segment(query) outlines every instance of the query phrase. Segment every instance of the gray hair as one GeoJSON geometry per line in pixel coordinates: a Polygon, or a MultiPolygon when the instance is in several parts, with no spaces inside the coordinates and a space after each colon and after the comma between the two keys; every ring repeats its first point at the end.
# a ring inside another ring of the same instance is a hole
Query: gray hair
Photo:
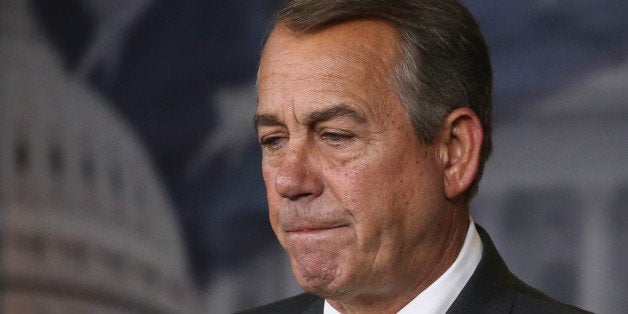
{"type": "Polygon", "coordinates": [[[477,191],[484,165],[490,154],[492,148],[491,133],[492,73],[488,49],[478,26],[470,12],[456,0],[336,0],[332,1],[318,0],[292,0],[282,6],[275,16],[273,26],[283,25],[295,32],[306,33],[319,31],[329,26],[352,20],[371,18],[381,19],[393,25],[399,34],[401,50],[391,83],[406,110],[419,139],[425,144],[429,144],[436,138],[448,114],[457,108],[468,107],[478,115],[484,130],[484,137],[481,151],[478,175],[470,188],[466,192],[465,197],[468,202],[477,191]]]}

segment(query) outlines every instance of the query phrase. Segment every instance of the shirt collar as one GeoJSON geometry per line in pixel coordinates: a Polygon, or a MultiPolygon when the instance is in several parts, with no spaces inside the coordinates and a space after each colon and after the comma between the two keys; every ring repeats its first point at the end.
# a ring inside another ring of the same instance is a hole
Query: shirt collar
{"type": "MultiPolygon", "coordinates": [[[[467,233],[462,248],[453,264],[435,281],[398,312],[398,314],[418,314],[416,313],[428,314],[445,313],[457,297],[472,275],[480,261],[482,256],[483,246],[479,235],[471,218],[467,233]]],[[[325,300],[324,309],[324,314],[340,314],[325,300]]]]}

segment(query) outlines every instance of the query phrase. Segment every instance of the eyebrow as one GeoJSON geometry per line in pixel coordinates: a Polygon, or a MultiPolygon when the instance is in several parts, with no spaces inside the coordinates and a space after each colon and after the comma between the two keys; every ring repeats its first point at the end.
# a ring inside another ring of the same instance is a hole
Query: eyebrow
{"type": "Polygon", "coordinates": [[[268,114],[256,114],[253,118],[254,125],[257,130],[260,126],[269,126],[284,125],[279,120],[276,115],[268,114]]]}
{"type": "MultiPolygon", "coordinates": [[[[341,117],[348,117],[361,124],[366,123],[366,119],[356,110],[345,104],[340,104],[321,110],[312,112],[306,115],[306,124],[311,125],[321,122],[330,120],[341,117]]],[[[268,114],[256,114],[253,119],[256,128],[263,126],[269,126],[284,125],[276,115],[268,114]]]]}

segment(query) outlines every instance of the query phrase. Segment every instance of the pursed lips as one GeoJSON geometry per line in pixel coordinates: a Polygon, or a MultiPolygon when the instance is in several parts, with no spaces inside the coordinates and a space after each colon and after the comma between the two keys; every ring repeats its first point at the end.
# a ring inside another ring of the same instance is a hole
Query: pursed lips
{"type": "Polygon", "coordinates": [[[343,222],[336,223],[294,223],[284,226],[283,230],[287,233],[304,233],[322,231],[331,230],[340,228],[348,226],[348,224],[343,222]]]}
{"type": "Polygon", "coordinates": [[[343,230],[353,225],[354,219],[343,210],[321,209],[311,206],[297,206],[300,204],[291,204],[291,206],[280,208],[278,218],[280,229],[287,235],[301,236],[319,234],[323,235],[328,232],[343,230]]]}

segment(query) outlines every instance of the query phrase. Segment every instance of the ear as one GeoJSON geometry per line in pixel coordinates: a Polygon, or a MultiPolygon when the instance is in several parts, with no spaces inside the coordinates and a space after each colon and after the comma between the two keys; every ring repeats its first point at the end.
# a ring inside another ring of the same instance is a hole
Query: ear
{"type": "Polygon", "coordinates": [[[443,167],[444,173],[444,190],[447,198],[452,199],[464,194],[474,181],[478,172],[481,148],[483,140],[483,129],[480,121],[477,115],[469,108],[458,108],[448,115],[442,129],[440,136],[438,145],[439,149],[439,157],[443,167]]]}

